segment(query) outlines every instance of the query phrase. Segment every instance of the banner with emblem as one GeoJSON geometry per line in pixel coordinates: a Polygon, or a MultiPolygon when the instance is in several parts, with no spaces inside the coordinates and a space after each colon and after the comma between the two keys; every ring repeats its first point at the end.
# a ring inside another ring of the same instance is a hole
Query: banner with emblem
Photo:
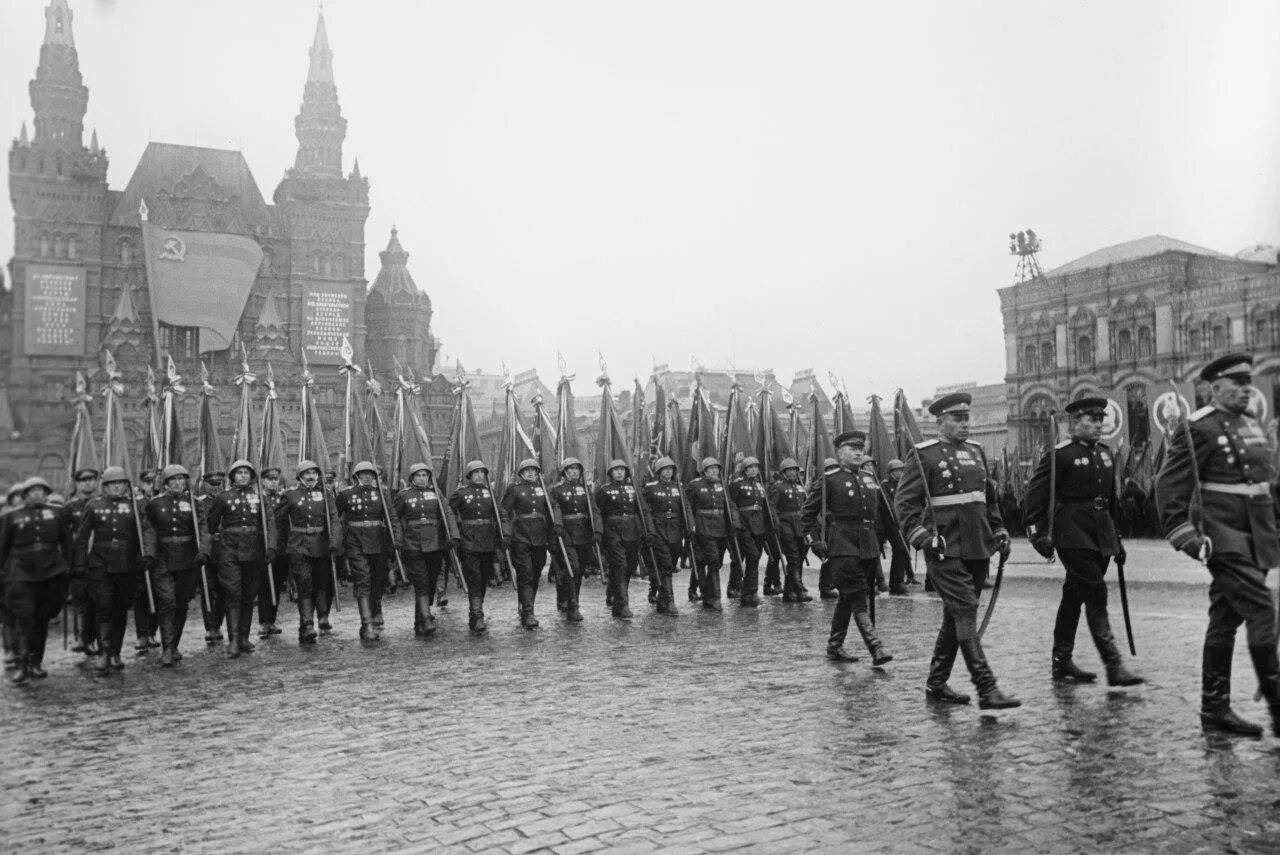
{"type": "Polygon", "coordinates": [[[143,220],[145,258],[151,304],[159,321],[174,326],[200,328],[199,349],[201,353],[227,349],[242,315],[263,257],[262,249],[254,239],[238,235],[164,229],[143,220]]]}

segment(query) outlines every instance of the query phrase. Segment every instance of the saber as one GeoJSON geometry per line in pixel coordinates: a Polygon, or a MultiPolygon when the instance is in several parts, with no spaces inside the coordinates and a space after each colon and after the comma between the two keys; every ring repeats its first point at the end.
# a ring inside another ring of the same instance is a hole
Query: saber
{"type": "MultiPolygon", "coordinates": [[[[1048,453],[1050,457],[1050,474],[1048,516],[1046,525],[1048,538],[1052,544],[1055,522],[1057,497],[1056,492],[1057,475],[1056,454],[1056,444],[1057,432],[1056,409],[1050,412],[1051,423],[1052,427],[1048,453]]],[[[1048,558],[1047,563],[1051,564],[1055,562],[1056,552],[1048,558]]]]}
{"type": "Polygon", "coordinates": [[[999,560],[995,579],[985,613],[978,630],[977,636],[980,640],[988,626],[994,610],[1002,583],[1003,574],[1007,558],[1002,554],[1000,561],[999,560]]]}
{"type": "Polygon", "coordinates": [[[1127,591],[1124,573],[1125,561],[1117,557],[1116,563],[1118,584],[1121,599],[1122,611],[1129,648],[1132,656],[1137,656],[1132,626],[1127,591]]]}
{"type": "Polygon", "coordinates": [[[1202,546],[1197,560],[1206,565],[1212,553],[1212,541],[1203,532],[1203,493],[1194,441],[1189,425],[1191,411],[1188,403],[1187,414],[1183,419],[1179,392],[1176,384],[1171,378],[1169,382],[1174,391],[1175,397],[1174,403],[1177,408],[1188,448],[1189,460],[1194,482],[1193,491],[1188,507],[1188,517],[1202,541],[1202,546]]]}

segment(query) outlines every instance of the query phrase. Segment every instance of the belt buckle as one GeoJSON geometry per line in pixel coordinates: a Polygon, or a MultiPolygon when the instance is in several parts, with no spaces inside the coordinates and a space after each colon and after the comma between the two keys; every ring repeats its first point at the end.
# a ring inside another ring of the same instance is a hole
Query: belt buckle
{"type": "Polygon", "coordinates": [[[1092,501],[1093,507],[1096,510],[1101,511],[1106,509],[1107,505],[1107,501],[1102,497],[1094,497],[1092,501]]]}

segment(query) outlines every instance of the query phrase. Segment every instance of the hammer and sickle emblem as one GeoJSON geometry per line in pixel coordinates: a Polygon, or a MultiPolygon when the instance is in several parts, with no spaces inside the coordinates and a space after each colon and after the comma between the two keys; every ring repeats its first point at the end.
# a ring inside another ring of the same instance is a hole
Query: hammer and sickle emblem
{"type": "Polygon", "coordinates": [[[175,236],[171,236],[166,239],[158,259],[167,260],[184,261],[187,249],[184,241],[175,236]]]}

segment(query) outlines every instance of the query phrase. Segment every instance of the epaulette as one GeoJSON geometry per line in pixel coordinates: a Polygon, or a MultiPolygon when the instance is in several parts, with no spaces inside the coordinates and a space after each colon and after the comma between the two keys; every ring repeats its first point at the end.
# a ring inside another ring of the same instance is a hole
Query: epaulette
{"type": "Polygon", "coordinates": [[[824,476],[833,474],[840,471],[841,467],[837,465],[832,467],[824,468],[823,472],[824,476]]]}
{"type": "Polygon", "coordinates": [[[1189,417],[1189,421],[1197,421],[1212,413],[1215,409],[1210,405],[1201,408],[1193,413],[1189,417]]]}
{"type": "Polygon", "coordinates": [[[1071,445],[1073,441],[1072,439],[1067,439],[1055,445],[1055,449],[1062,449],[1067,447],[1071,445]]]}
{"type": "Polygon", "coordinates": [[[981,443],[973,440],[965,440],[965,444],[982,448],[981,443]]]}
{"type": "Polygon", "coordinates": [[[936,438],[917,443],[914,447],[919,450],[920,449],[924,449],[936,444],[940,441],[936,438]]]}

